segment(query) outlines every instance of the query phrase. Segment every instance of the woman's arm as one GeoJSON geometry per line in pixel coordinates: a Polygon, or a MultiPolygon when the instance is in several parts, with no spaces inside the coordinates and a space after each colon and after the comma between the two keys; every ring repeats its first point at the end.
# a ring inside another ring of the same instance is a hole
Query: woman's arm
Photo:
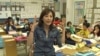
{"type": "Polygon", "coordinates": [[[34,33],[33,35],[34,31],[30,31],[27,39],[27,46],[29,46],[33,43],[33,39],[34,33]]]}
{"type": "Polygon", "coordinates": [[[34,31],[37,25],[36,22],[36,18],[34,18],[33,24],[29,33],[27,40],[27,45],[31,45],[34,41],[34,31]]]}
{"type": "Polygon", "coordinates": [[[61,36],[60,32],[58,31],[56,35],[57,46],[58,45],[60,47],[62,47],[61,36]]]}

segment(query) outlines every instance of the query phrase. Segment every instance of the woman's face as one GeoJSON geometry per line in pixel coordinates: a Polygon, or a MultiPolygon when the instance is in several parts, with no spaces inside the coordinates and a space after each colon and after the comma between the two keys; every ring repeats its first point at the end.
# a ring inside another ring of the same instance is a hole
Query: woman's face
{"type": "Polygon", "coordinates": [[[50,26],[51,25],[53,20],[53,16],[52,12],[50,12],[46,15],[44,15],[43,19],[44,25],[50,26]]]}
{"type": "Polygon", "coordinates": [[[100,31],[98,27],[95,27],[94,33],[96,34],[100,31]]]}

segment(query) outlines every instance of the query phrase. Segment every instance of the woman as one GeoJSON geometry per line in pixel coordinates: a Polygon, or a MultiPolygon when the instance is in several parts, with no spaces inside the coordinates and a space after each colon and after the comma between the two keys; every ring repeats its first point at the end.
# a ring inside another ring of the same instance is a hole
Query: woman
{"type": "Polygon", "coordinates": [[[59,47],[63,46],[61,44],[61,43],[60,39],[61,41],[60,36],[61,38],[60,33],[54,26],[53,28],[53,22],[55,15],[55,13],[50,9],[44,9],[40,15],[39,22],[37,26],[34,31],[34,44],[35,42],[34,47],[34,56],[55,56],[55,52],[53,51],[55,51],[53,47],[54,41],[56,40],[59,47]]]}

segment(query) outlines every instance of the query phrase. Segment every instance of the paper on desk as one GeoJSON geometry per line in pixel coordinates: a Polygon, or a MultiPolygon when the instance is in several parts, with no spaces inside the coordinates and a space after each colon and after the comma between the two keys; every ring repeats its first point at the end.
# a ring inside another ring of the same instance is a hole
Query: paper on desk
{"type": "Polygon", "coordinates": [[[23,28],[25,26],[21,25],[20,28],[23,28]]]}
{"type": "Polygon", "coordinates": [[[77,48],[81,48],[85,46],[86,43],[84,42],[80,42],[82,43],[78,43],[76,44],[77,48]]]}
{"type": "Polygon", "coordinates": [[[91,50],[95,52],[96,52],[100,51],[100,49],[96,47],[92,47],[92,49],[91,50]]]}
{"type": "Polygon", "coordinates": [[[6,41],[6,42],[10,41],[14,41],[16,39],[9,39],[4,41],[6,41]]]}
{"type": "Polygon", "coordinates": [[[56,45],[53,47],[55,48],[55,52],[59,51],[66,48],[71,49],[76,49],[76,46],[70,45],[64,45],[61,47],[60,48],[56,45]]]}
{"type": "Polygon", "coordinates": [[[94,44],[98,42],[94,39],[85,39],[87,40],[94,44]]]}
{"type": "Polygon", "coordinates": [[[97,56],[99,56],[100,55],[100,51],[95,54],[97,56]]]}
{"type": "Polygon", "coordinates": [[[9,31],[9,34],[17,34],[17,32],[15,31],[9,31]]]}
{"type": "Polygon", "coordinates": [[[78,36],[74,34],[72,34],[71,37],[72,40],[80,42],[82,41],[82,37],[78,36]]]}
{"type": "Polygon", "coordinates": [[[71,34],[71,37],[73,37],[81,39],[83,37],[78,36],[74,34],[71,34]]]}
{"type": "Polygon", "coordinates": [[[1,35],[2,38],[10,38],[14,36],[11,35],[1,35]]]}
{"type": "Polygon", "coordinates": [[[60,51],[58,50],[62,50],[57,46],[53,46],[55,50],[55,52],[60,51]]]}
{"type": "Polygon", "coordinates": [[[27,37],[27,33],[22,33],[23,36],[27,37]]]}

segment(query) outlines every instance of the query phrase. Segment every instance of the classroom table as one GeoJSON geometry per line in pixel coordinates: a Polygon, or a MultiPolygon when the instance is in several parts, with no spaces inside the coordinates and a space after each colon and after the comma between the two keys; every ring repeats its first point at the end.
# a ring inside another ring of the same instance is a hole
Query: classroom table
{"type": "Polygon", "coordinates": [[[17,30],[17,31],[21,31],[24,26],[18,25],[19,26],[15,26],[17,30]]]}
{"type": "Polygon", "coordinates": [[[15,38],[11,35],[1,35],[1,38],[5,39],[3,40],[13,39],[15,38]]]}
{"type": "Polygon", "coordinates": [[[1,28],[0,29],[0,35],[3,35],[7,33],[1,28]]]}
{"type": "Polygon", "coordinates": [[[68,56],[66,55],[72,56],[79,52],[84,52],[82,53],[90,51],[94,52],[96,56],[99,56],[100,54],[100,49],[94,46],[90,47],[92,48],[85,46],[80,48],[76,46],[67,44],[64,44],[66,45],[62,45],[64,46],[60,48],[56,45],[54,46],[55,50],[55,52],[61,52],[65,55],[68,56]]]}

